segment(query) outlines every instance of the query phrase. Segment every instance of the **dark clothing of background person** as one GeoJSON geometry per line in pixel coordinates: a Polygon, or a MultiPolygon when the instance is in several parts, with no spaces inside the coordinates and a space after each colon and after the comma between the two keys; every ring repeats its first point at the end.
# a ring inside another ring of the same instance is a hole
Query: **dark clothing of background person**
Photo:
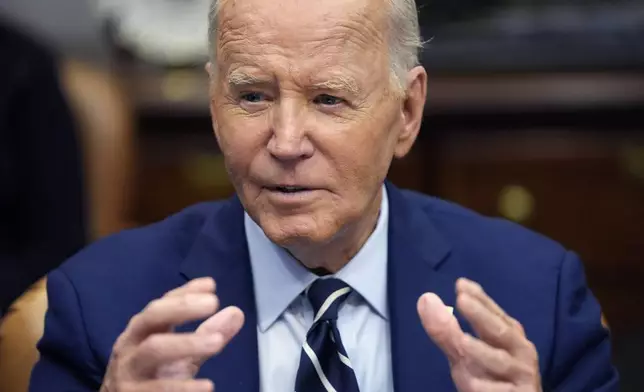
{"type": "Polygon", "coordinates": [[[81,158],[72,117],[60,87],[55,59],[51,52],[0,19],[0,316],[28,287],[57,266],[84,245],[85,237],[81,158]]]}

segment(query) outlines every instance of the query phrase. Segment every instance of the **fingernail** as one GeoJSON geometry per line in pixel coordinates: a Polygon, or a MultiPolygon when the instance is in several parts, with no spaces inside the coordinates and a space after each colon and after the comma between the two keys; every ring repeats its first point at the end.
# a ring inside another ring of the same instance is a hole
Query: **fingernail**
{"type": "Polygon", "coordinates": [[[437,321],[441,323],[447,322],[449,319],[449,312],[447,308],[442,301],[437,295],[433,294],[434,295],[425,295],[425,305],[428,311],[433,313],[437,321]]]}
{"type": "Polygon", "coordinates": [[[462,290],[466,290],[470,287],[472,283],[469,279],[462,277],[458,279],[456,285],[457,291],[462,290]]]}
{"type": "Polygon", "coordinates": [[[457,302],[457,308],[461,311],[469,309],[471,305],[470,298],[467,294],[461,293],[457,296],[456,304],[457,302]]]}
{"type": "Polygon", "coordinates": [[[208,307],[213,306],[215,305],[217,300],[216,297],[211,295],[206,295],[208,296],[200,296],[195,299],[195,303],[197,306],[204,307],[208,307]]]}

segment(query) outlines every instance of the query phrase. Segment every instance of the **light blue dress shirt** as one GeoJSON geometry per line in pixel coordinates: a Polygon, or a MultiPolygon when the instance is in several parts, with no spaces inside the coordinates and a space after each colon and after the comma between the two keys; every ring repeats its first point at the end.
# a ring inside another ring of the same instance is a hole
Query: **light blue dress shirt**
{"type": "MultiPolygon", "coordinates": [[[[293,392],[303,343],[314,318],[313,310],[303,291],[318,277],[304,267],[287,252],[270,241],[256,223],[246,214],[245,228],[253,274],[255,295],[258,315],[258,342],[261,392],[293,392]]],[[[346,350],[352,363],[361,392],[392,392],[393,388],[387,291],[388,216],[389,210],[386,190],[383,185],[383,194],[380,213],[376,228],[362,248],[348,264],[334,275],[352,287],[353,291],[340,309],[337,324],[346,350]]]]}

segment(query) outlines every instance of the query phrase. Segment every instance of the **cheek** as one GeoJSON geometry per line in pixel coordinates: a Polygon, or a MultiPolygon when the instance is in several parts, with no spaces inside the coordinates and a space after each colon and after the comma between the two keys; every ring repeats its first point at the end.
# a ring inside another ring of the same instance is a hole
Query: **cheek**
{"type": "Polygon", "coordinates": [[[257,119],[247,119],[241,120],[237,119],[234,121],[219,121],[218,140],[221,149],[224,153],[227,167],[236,182],[242,182],[247,176],[253,162],[262,152],[265,142],[264,132],[261,131],[262,127],[257,123],[257,119]]]}
{"type": "Polygon", "coordinates": [[[338,166],[348,176],[357,183],[372,182],[376,182],[385,175],[391,159],[392,149],[392,143],[389,130],[382,129],[382,124],[378,124],[371,122],[362,126],[347,133],[348,136],[344,138],[335,145],[335,151],[343,152],[337,156],[338,166]]]}
{"type": "Polygon", "coordinates": [[[387,173],[391,156],[390,143],[385,133],[368,132],[362,127],[346,134],[349,136],[338,139],[333,139],[326,148],[330,163],[337,176],[338,183],[336,188],[343,196],[342,198],[350,204],[352,209],[362,210],[379,188],[387,173]]]}

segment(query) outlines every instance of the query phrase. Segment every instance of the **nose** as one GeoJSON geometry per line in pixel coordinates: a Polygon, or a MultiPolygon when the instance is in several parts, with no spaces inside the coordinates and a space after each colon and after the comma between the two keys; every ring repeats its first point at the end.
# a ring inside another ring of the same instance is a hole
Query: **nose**
{"type": "Polygon", "coordinates": [[[306,125],[307,111],[306,107],[298,104],[295,100],[284,99],[273,107],[272,116],[272,134],[267,146],[269,153],[276,159],[282,161],[292,161],[305,159],[312,156],[315,149],[308,136],[306,125]]]}

